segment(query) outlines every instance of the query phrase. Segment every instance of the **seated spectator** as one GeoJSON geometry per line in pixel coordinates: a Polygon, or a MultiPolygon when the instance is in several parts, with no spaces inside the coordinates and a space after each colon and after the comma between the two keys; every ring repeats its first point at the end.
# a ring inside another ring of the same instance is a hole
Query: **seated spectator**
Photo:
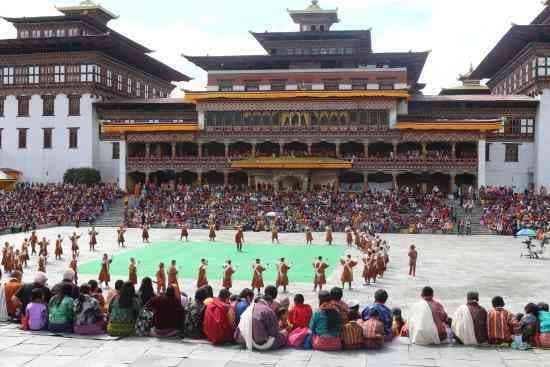
{"type": "Polygon", "coordinates": [[[274,312],[277,313],[278,308],[280,307],[280,303],[277,299],[278,295],[278,291],[276,287],[272,285],[267,285],[264,290],[264,294],[267,296],[271,297],[272,301],[273,299],[272,305],[271,303],[274,312]]]}
{"type": "Polygon", "coordinates": [[[348,350],[352,350],[361,349],[364,343],[363,332],[362,328],[357,320],[360,320],[360,317],[353,319],[346,324],[345,324],[342,330],[342,339],[343,349],[348,350]]]}
{"type": "Polygon", "coordinates": [[[370,350],[374,350],[381,349],[384,343],[385,335],[384,325],[380,318],[379,310],[375,308],[371,308],[368,315],[368,319],[362,323],[363,336],[365,340],[365,345],[366,349],[370,350]]]}
{"type": "Polygon", "coordinates": [[[58,290],[58,291],[51,299],[48,306],[48,331],[56,333],[73,332],[74,313],[72,296],[73,288],[70,284],[63,284],[58,290]]]}
{"type": "Polygon", "coordinates": [[[175,287],[169,285],[165,294],[157,296],[151,299],[146,306],[148,308],[153,312],[153,315],[151,335],[158,337],[171,337],[177,335],[181,328],[184,318],[184,311],[180,299],[176,297],[175,287]]]}
{"type": "Polygon", "coordinates": [[[74,299],[78,298],[79,293],[79,289],[77,285],[75,283],[75,271],[72,269],[67,269],[63,274],[63,280],[59,283],[56,284],[51,290],[52,294],[57,294],[62,286],[66,284],[70,286],[71,288],[71,297],[74,299]]]}
{"type": "Polygon", "coordinates": [[[467,295],[467,304],[459,307],[452,319],[452,330],[457,341],[462,344],[467,345],[476,345],[488,342],[487,341],[487,311],[478,304],[479,300],[479,296],[477,292],[469,292],[467,295]]]}
{"type": "Polygon", "coordinates": [[[538,306],[538,314],[537,314],[539,325],[539,330],[540,334],[539,341],[540,346],[544,348],[550,348],[550,318],[549,305],[546,303],[540,303],[536,306],[538,306]]]}
{"type": "Polygon", "coordinates": [[[235,340],[240,344],[250,350],[274,350],[283,347],[287,344],[287,333],[279,329],[277,317],[273,309],[273,301],[270,296],[265,295],[261,298],[257,299],[256,303],[247,308],[241,316],[240,322],[235,333],[235,340]]]}
{"type": "Polygon", "coordinates": [[[235,319],[234,312],[229,303],[230,292],[226,289],[221,289],[217,298],[216,298],[209,304],[206,307],[203,326],[203,330],[208,340],[214,344],[222,344],[232,342],[235,328],[235,319]]]}
{"type": "Polygon", "coordinates": [[[46,285],[47,281],[47,277],[45,273],[41,272],[35,273],[34,282],[25,284],[20,288],[12,298],[13,304],[24,313],[26,309],[27,304],[31,301],[32,291],[35,289],[39,289],[43,292],[44,298],[43,298],[45,303],[49,303],[51,296],[50,289],[46,285]]]}
{"type": "Polygon", "coordinates": [[[113,299],[119,296],[120,293],[124,285],[124,281],[119,279],[115,281],[114,289],[109,289],[109,290],[106,297],[106,304],[109,305],[111,304],[113,299]]]}
{"type": "Polygon", "coordinates": [[[90,295],[90,287],[87,283],[80,286],[79,293],[79,297],[74,302],[74,333],[82,335],[97,335],[104,334],[106,325],[105,315],[102,311],[98,301],[90,295]]]}
{"type": "Polygon", "coordinates": [[[34,289],[31,294],[31,302],[27,305],[25,314],[26,314],[28,325],[28,329],[33,331],[37,331],[46,329],[48,322],[48,311],[46,303],[44,301],[44,293],[39,289],[34,289]]]}
{"type": "Polygon", "coordinates": [[[8,317],[14,319],[18,318],[17,311],[17,302],[14,302],[14,295],[20,290],[23,285],[21,281],[22,277],[22,272],[16,270],[11,273],[11,277],[9,279],[4,285],[6,309],[8,317]]]}
{"type": "Polygon", "coordinates": [[[523,342],[529,346],[535,346],[535,336],[538,331],[538,321],[537,316],[538,310],[537,306],[533,303],[529,303],[524,307],[525,314],[521,319],[519,323],[519,327],[521,331],[523,342]]]}
{"type": "Polygon", "coordinates": [[[206,287],[202,287],[196,290],[195,296],[193,301],[188,303],[185,307],[185,311],[184,332],[185,336],[194,339],[205,339],[203,328],[204,313],[206,308],[205,303],[204,305],[205,300],[209,298],[209,291],[206,287]]]}
{"type": "Polygon", "coordinates": [[[392,312],[385,304],[389,296],[387,292],[383,289],[380,289],[375,292],[374,297],[374,304],[366,307],[362,312],[362,319],[365,321],[369,319],[370,311],[375,308],[378,312],[378,318],[383,322],[385,339],[386,341],[390,341],[393,339],[392,324],[392,312]]]}
{"type": "Polygon", "coordinates": [[[504,344],[509,345],[513,340],[514,329],[517,325],[513,314],[504,308],[505,304],[503,298],[499,296],[495,296],[492,300],[493,309],[488,312],[488,319],[487,323],[488,331],[488,339],[490,344],[495,345],[499,345],[504,344]]]}
{"type": "Polygon", "coordinates": [[[442,305],[433,299],[434,290],[430,287],[424,287],[421,294],[422,300],[412,306],[408,322],[409,336],[412,343],[422,345],[439,344],[443,341],[447,340],[447,329],[445,323],[447,320],[447,316],[442,305]]]}
{"type": "Polygon", "coordinates": [[[312,309],[310,305],[304,303],[304,296],[301,294],[296,294],[294,297],[294,306],[289,310],[288,320],[292,328],[292,329],[301,328],[308,328],[312,315],[312,309]]]}
{"type": "Polygon", "coordinates": [[[245,288],[240,292],[239,297],[234,306],[235,310],[235,324],[238,325],[240,321],[240,318],[242,314],[254,300],[254,293],[251,289],[247,288],[245,288]]]}
{"type": "Polygon", "coordinates": [[[90,296],[97,300],[99,303],[101,311],[106,314],[108,310],[108,304],[107,304],[97,281],[98,280],[91,280],[87,283],[90,287],[90,296]]]}
{"type": "Polygon", "coordinates": [[[359,311],[359,309],[360,305],[358,301],[354,300],[352,300],[347,303],[349,311],[349,320],[352,321],[362,320],[362,316],[359,311]]]}
{"type": "Polygon", "coordinates": [[[342,318],[339,310],[333,301],[330,294],[325,291],[320,291],[318,296],[319,298],[319,309],[314,313],[310,323],[310,327],[312,334],[312,340],[313,350],[334,351],[342,349],[340,334],[342,327],[342,318]]]}
{"type": "Polygon", "coordinates": [[[135,294],[135,290],[133,284],[129,282],[124,282],[120,290],[120,294],[112,299],[109,305],[109,321],[107,327],[108,334],[112,336],[128,336],[134,334],[135,323],[140,312],[140,308],[138,300],[135,294]]]}
{"type": "Polygon", "coordinates": [[[338,287],[333,287],[330,292],[330,296],[334,305],[340,314],[342,326],[348,322],[349,318],[349,309],[347,304],[342,300],[343,296],[343,289],[338,287]]]}
{"type": "Polygon", "coordinates": [[[394,308],[392,311],[392,333],[394,337],[403,336],[408,336],[408,335],[405,322],[402,316],[402,312],[400,308],[394,308]]]}
{"type": "Polygon", "coordinates": [[[145,306],[149,301],[155,297],[154,288],[153,289],[152,279],[148,277],[146,277],[142,279],[140,287],[137,295],[140,302],[140,305],[145,306]]]}

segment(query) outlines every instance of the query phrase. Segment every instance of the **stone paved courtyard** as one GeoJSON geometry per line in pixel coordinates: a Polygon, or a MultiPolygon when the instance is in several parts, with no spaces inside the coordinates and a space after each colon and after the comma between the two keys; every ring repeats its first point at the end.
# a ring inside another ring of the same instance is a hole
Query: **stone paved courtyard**
{"type": "MultiPolygon", "coordinates": [[[[397,340],[380,352],[353,352],[331,353],[289,350],[267,353],[251,353],[236,347],[213,347],[207,344],[176,340],[157,340],[153,338],[128,338],[120,340],[87,340],[32,334],[20,331],[13,325],[0,324],[0,366],[75,366],[83,366],[307,366],[550,366],[550,352],[539,350],[523,352],[506,349],[470,348],[456,346],[424,347],[409,345],[407,339],[397,340]]],[[[389,272],[376,286],[364,287],[360,278],[361,266],[356,267],[355,289],[345,292],[345,299],[359,301],[362,306],[371,300],[373,292],[379,287],[386,288],[390,295],[389,306],[401,306],[406,317],[409,306],[416,301],[421,288],[426,285],[434,287],[437,299],[441,301],[450,315],[464,302],[467,290],[480,291],[482,305],[489,307],[492,295],[502,295],[511,311],[520,312],[526,302],[550,301],[548,282],[550,278],[550,264],[546,259],[537,261],[520,258],[521,240],[507,237],[485,236],[463,237],[431,235],[384,235],[391,245],[389,272]],[[412,242],[419,248],[418,278],[410,279],[407,275],[407,248],[412,242]]],[[[81,228],[81,263],[98,259],[104,251],[115,255],[119,250],[115,244],[115,228],[100,228],[98,252],[90,254],[87,247],[87,228],[81,228]]],[[[68,264],[69,242],[65,240],[64,248],[66,255],[63,261],[50,260],[48,266],[49,284],[55,284],[68,264]]],[[[315,295],[311,290],[311,284],[291,284],[289,297],[298,292],[303,293],[308,301],[315,305],[315,295]]],[[[151,241],[177,240],[177,230],[151,230],[151,241]]],[[[67,237],[75,229],[64,227],[39,231],[39,237],[45,236],[53,241],[58,232],[67,237]]],[[[138,229],[131,229],[127,234],[129,249],[142,246],[138,229]]],[[[246,240],[255,243],[270,243],[269,233],[246,233],[246,240]]],[[[303,234],[280,234],[281,243],[303,243],[303,234]]],[[[0,236],[0,242],[8,241],[19,247],[24,234],[0,236]]],[[[183,288],[189,295],[194,292],[195,279],[181,279],[183,288]]],[[[315,240],[311,250],[311,258],[315,257],[315,246],[323,246],[324,234],[315,234],[315,240]]],[[[232,243],[233,232],[219,232],[218,237],[219,242],[232,243]]],[[[209,269],[209,278],[217,293],[220,283],[214,269],[209,269]]],[[[193,230],[191,240],[204,241],[207,235],[205,231],[193,230]]],[[[338,285],[339,269],[335,269],[329,278],[329,286],[338,285]]],[[[24,278],[30,280],[37,264],[33,257],[24,278]]],[[[236,281],[235,290],[249,285],[249,281],[236,281]]],[[[343,234],[336,234],[336,245],[343,246],[343,234]]],[[[94,274],[88,275],[80,274],[80,281],[98,277],[94,274]]],[[[360,255],[353,249],[353,255],[360,255]]]]}

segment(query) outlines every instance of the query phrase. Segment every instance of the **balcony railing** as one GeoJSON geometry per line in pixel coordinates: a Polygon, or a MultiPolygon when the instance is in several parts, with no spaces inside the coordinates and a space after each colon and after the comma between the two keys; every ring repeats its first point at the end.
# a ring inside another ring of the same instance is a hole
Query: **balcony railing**
{"type": "Polygon", "coordinates": [[[466,159],[460,158],[446,158],[442,159],[428,158],[421,158],[409,159],[399,158],[395,159],[389,158],[357,158],[353,160],[353,167],[359,169],[410,169],[414,170],[421,169],[434,169],[457,168],[462,168],[469,169],[476,168],[478,164],[477,158],[470,158],[466,159]]]}
{"type": "Polygon", "coordinates": [[[127,160],[127,168],[134,170],[164,170],[175,169],[173,170],[182,169],[199,169],[208,170],[229,168],[230,166],[229,161],[224,157],[208,157],[204,158],[194,157],[175,157],[177,158],[167,157],[158,158],[156,157],[147,158],[139,157],[129,157],[127,160]]]}

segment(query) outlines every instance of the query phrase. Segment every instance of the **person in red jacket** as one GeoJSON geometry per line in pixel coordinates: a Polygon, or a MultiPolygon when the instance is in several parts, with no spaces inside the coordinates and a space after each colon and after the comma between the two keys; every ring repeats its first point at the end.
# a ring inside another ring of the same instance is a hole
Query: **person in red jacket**
{"type": "Polygon", "coordinates": [[[220,290],[218,297],[213,299],[206,307],[203,324],[203,331],[209,341],[215,344],[221,344],[233,342],[233,336],[235,328],[235,321],[234,312],[229,302],[230,292],[225,288],[220,290]]]}
{"type": "Polygon", "coordinates": [[[293,330],[297,328],[308,328],[312,315],[312,309],[310,305],[304,303],[304,296],[301,294],[296,294],[294,298],[294,306],[289,310],[288,320],[293,330]]]}

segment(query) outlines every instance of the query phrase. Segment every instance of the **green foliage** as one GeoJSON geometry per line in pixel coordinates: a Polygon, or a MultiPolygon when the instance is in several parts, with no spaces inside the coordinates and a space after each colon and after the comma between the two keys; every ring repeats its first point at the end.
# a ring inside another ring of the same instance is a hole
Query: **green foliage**
{"type": "Polygon", "coordinates": [[[91,168],[73,168],[67,170],[64,175],[64,182],[72,184],[82,184],[91,185],[100,183],[101,179],[99,171],[95,169],[91,168]]]}

